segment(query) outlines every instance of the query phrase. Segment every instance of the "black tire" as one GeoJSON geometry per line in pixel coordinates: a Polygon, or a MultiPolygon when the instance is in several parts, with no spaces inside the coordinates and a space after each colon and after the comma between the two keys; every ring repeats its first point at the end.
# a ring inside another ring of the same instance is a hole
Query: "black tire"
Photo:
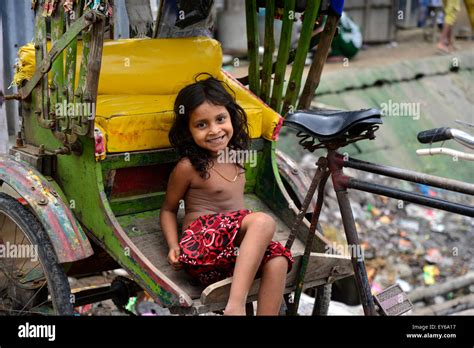
{"type": "Polygon", "coordinates": [[[332,288],[332,284],[325,284],[315,288],[316,292],[315,297],[315,303],[314,303],[312,315],[317,316],[327,316],[330,303],[331,299],[332,288]]]}
{"type": "Polygon", "coordinates": [[[73,315],[73,306],[71,300],[71,293],[68,279],[58,259],[48,236],[35,216],[25,207],[12,197],[4,193],[0,193],[0,242],[5,245],[4,238],[12,234],[12,226],[14,226],[14,244],[17,240],[17,233],[22,233],[24,237],[21,243],[26,239],[31,245],[36,246],[37,266],[33,267],[27,274],[34,268],[41,267],[44,277],[42,281],[26,282],[22,285],[13,278],[22,276],[22,271],[26,260],[20,269],[14,268],[17,262],[11,258],[11,273],[6,269],[7,261],[0,262],[0,281],[0,296],[0,311],[5,312],[9,315],[38,314],[44,314],[39,310],[43,310],[45,305],[50,306],[53,314],[60,315],[73,315]],[[42,308],[35,311],[35,305],[42,308]],[[19,310],[22,305],[27,309],[19,310]]]}

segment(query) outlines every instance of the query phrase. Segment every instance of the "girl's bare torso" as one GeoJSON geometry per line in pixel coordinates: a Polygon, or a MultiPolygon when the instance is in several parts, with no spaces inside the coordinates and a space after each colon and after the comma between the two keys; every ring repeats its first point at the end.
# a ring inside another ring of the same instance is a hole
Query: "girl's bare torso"
{"type": "Polygon", "coordinates": [[[214,170],[209,170],[209,178],[205,179],[201,178],[197,171],[191,180],[191,184],[186,193],[184,198],[185,204],[185,214],[182,226],[183,230],[187,227],[200,216],[204,215],[229,212],[238,210],[245,209],[243,196],[245,183],[245,174],[243,169],[233,164],[214,163],[214,170]],[[232,181],[237,173],[238,176],[235,182],[230,182],[221,177],[215,170],[227,179],[232,181]]]}

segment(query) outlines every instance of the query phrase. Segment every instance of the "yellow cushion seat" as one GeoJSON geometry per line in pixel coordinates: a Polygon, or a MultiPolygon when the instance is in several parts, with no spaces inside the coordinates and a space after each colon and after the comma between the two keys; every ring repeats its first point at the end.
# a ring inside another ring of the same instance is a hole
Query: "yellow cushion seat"
{"type": "MultiPolygon", "coordinates": [[[[173,121],[173,108],[176,95],[183,87],[194,82],[195,75],[206,72],[227,83],[234,92],[237,101],[247,113],[251,139],[262,137],[273,141],[276,126],[281,124],[281,117],[231,76],[221,70],[222,54],[220,43],[213,39],[202,37],[191,38],[155,39],[131,39],[107,41],[104,44],[96,107],[96,124],[104,132],[107,153],[137,151],[170,147],[168,133],[173,121]]],[[[21,48],[19,52],[20,63],[15,78],[16,84],[32,77],[35,63],[33,44],[21,48]]],[[[78,54],[77,71],[79,70],[82,45],[78,45],[78,54]]]]}
{"type": "MultiPolygon", "coordinates": [[[[119,152],[144,150],[170,147],[168,133],[172,125],[174,117],[173,107],[176,95],[99,95],[97,104],[96,117],[96,123],[104,130],[107,144],[107,152],[112,153],[119,152]]],[[[261,107],[253,105],[248,101],[244,100],[239,103],[247,113],[249,130],[251,138],[259,138],[262,133],[262,121],[263,111],[261,107]]]]}

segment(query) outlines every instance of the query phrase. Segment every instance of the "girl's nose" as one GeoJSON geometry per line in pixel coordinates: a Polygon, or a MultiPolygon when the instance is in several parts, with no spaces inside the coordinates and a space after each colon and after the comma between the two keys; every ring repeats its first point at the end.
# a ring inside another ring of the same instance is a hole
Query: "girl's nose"
{"type": "Polygon", "coordinates": [[[211,123],[210,132],[212,134],[218,134],[220,130],[219,125],[218,125],[214,123],[212,125],[211,123]]]}

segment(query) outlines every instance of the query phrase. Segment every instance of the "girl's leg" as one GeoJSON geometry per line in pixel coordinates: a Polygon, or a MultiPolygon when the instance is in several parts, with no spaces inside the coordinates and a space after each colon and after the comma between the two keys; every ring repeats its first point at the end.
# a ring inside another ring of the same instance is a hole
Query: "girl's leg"
{"type": "Polygon", "coordinates": [[[257,315],[278,315],[279,313],[285,287],[286,275],[288,268],[288,261],[286,257],[282,256],[271,258],[262,268],[262,275],[258,297],[257,315]]]}
{"type": "Polygon", "coordinates": [[[245,217],[242,221],[241,227],[236,239],[235,244],[239,247],[239,251],[234,269],[233,280],[227,305],[224,311],[224,315],[245,315],[245,305],[248,293],[263,258],[265,252],[274,235],[276,227],[276,223],[269,215],[262,213],[252,213],[245,217]]]}

